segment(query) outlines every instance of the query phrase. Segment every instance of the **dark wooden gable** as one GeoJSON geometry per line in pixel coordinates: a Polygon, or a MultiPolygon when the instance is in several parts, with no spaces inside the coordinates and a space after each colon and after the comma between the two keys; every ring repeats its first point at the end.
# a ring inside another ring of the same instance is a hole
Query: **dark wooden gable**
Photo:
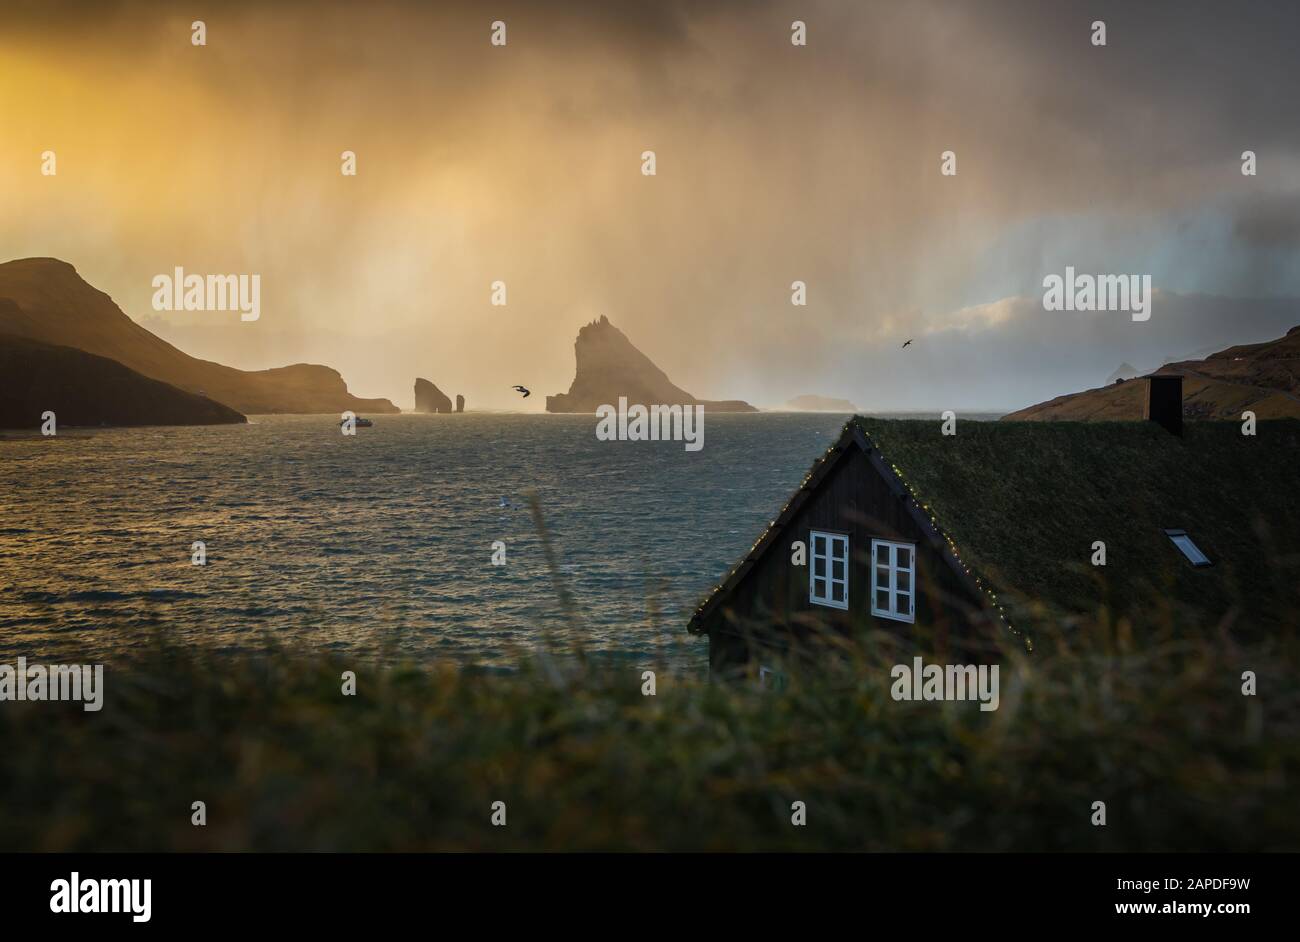
{"type": "Polygon", "coordinates": [[[688,630],[698,633],[752,634],[755,628],[796,630],[811,621],[848,628],[869,623],[881,628],[907,629],[911,625],[870,614],[870,548],[873,537],[916,544],[916,625],[961,628],[987,617],[986,595],[957,557],[951,544],[910,493],[898,474],[856,422],[849,422],[835,444],[821,458],[765,533],[692,618],[688,630]],[[840,533],[850,537],[849,608],[846,612],[809,603],[809,568],[791,563],[791,544],[798,539],[810,547],[810,530],[840,533]]]}

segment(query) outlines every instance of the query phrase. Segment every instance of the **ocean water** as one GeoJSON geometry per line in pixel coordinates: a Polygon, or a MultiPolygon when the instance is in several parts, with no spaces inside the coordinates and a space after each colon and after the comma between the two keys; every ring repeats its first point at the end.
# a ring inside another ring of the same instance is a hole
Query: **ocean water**
{"type": "Polygon", "coordinates": [[[345,438],[331,416],[257,416],[246,426],[62,430],[56,438],[6,432],[0,441],[0,659],[65,655],[104,661],[147,642],[152,630],[224,650],[257,648],[268,634],[296,649],[329,649],[373,657],[394,651],[415,658],[506,668],[540,645],[581,646],[595,656],[704,665],[705,642],[685,634],[685,623],[704,594],[746,552],[847,418],[831,414],[707,415],[703,451],[687,453],[681,442],[604,442],[596,440],[594,416],[469,414],[376,416],[374,427],[345,438]],[[535,493],[571,610],[567,615],[527,500],[535,493]],[[206,543],[207,566],[191,565],[191,543],[206,543]],[[505,543],[505,566],[492,566],[493,541],[505,543]]]}

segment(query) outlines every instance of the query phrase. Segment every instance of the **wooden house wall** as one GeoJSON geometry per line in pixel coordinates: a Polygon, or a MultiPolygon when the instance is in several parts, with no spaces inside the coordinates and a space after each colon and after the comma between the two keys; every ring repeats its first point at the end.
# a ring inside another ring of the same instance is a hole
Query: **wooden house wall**
{"type": "Polygon", "coordinates": [[[744,656],[745,646],[737,643],[740,639],[781,647],[808,640],[817,631],[828,630],[844,637],[869,628],[917,637],[920,629],[942,642],[970,635],[985,618],[982,605],[951,567],[909,511],[905,497],[897,494],[860,449],[850,446],[788,523],[762,558],[734,588],[710,619],[711,658],[716,670],[744,656]],[[870,614],[870,550],[873,537],[916,545],[916,623],[902,622],[870,614]],[[843,611],[810,603],[811,529],[849,535],[849,610],[843,611]],[[805,566],[792,565],[791,543],[803,540],[810,556],[805,566]]]}

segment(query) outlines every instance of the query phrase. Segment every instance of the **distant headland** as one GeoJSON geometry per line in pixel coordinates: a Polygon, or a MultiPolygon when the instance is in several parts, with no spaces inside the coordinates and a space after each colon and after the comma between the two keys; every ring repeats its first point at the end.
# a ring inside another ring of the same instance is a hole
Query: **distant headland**
{"type": "MultiPolygon", "coordinates": [[[[1191,419],[1236,420],[1248,409],[1261,419],[1300,418],[1300,326],[1291,328],[1285,336],[1268,342],[1232,346],[1200,360],[1187,360],[1167,363],[1154,372],[1183,375],[1184,414],[1191,419]]],[[[1142,418],[1146,384],[1130,381],[1137,376],[1124,375],[1123,366],[1102,387],[1061,396],[1008,414],[1003,420],[1135,421],[1142,418]]]]}
{"type": "Polygon", "coordinates": [[[808,394],[795,397],[787,402],[785,408],[789,410],[800,411],[826,412],[856,414],[860,411],[854,403],[848,400],[834,398],[812,394],[808,394]]]}
{"type": "MultiPolygon", "coordinates": [[[[53,345],[10,334],[0,334],[0,428],[35,429],[50,423],[49,428],[91,426],[205,425],[245,423],[246,417],[223,404],[145,376],[113,360],[67,346],[53,345]]],[[[11,314],[12,301],[0,297],[0,317],[11,314]]]]}
{"type": "MultiPolygon", "coordinates": [[[[300,364],[250,372],[189,356],[130,319],[108,295],[85,282],[70,263],[51,258],[26,258],[0,264],[0,302],[0,334],[80,351],[115,361],[134,373],[222,405],[239,414],[306,413],[396,413],[401,411],[388,399],[364,399],[351,395],[340,373],[323,365],[300,364]]],[[[18,379],[0,376],[0,398],[18,397],[18,379]]],[[[76,376],[50,377],[53,385],[77,383],[76,376]]],[[[69,357],[50,358],[51,368],[75,362],[69,357]]],[[[180,410],[175,424],[189,424],[180,410]]]]}

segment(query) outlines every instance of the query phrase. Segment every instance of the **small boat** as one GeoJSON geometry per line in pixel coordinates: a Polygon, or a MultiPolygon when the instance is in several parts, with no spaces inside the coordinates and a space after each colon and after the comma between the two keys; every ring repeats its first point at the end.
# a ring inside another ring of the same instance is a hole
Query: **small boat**
{"type": "MultiPolygon", "coordinates": [[[[360,417],[355,417],[355,427],[362,428],[368,428],[373,426],[373,421],[369,419],[360,417]]],[[[346,424],[348,420],[343,418],[339,423],[341,427],[346,424]]]]}

